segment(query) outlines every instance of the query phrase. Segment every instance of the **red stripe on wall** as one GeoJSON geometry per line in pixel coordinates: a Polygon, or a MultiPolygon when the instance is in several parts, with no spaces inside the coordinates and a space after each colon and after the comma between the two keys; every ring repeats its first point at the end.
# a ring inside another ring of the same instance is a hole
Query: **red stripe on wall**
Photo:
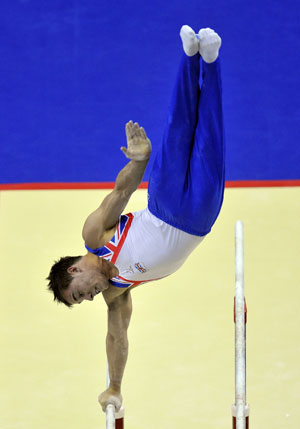
{"type": "Polygon", "coordinates": [[[254,180],[252,181],[227,181],[225,187],[228,188],[239,188],[258,187],[293,187],[300,186],[300,180],[254,180]]]}
{"type": "MultiPolygon", "coordinates": [[[[114,182],[56,182],[51,182],[49,183],[28,183],[6,184],[0,184],[0,190],[67,190],[96,189],[114,189],[114,182]]],[[[260,187],[295,187],[300,186],[300,180],[265,180],[261,181],[253,180],[251,181],[227,181],[225,186],[228,188],[237,188],[260,187]]],[[[148,185],[148,182],[142,182],[139,187],[139,189],[147,189],[148,185]]]]}
{"type": "MultiPolygon", "coordinates": [[[[54,181],[49,183],[28,183],[6,184],[0,184],[0,190],[70,190],[75,189],[73,190],[88,189],[114,189],[114,182],[59,182],[55,183],[54,181]]],[[[138,187],[146,189],[148,185],[148,182],[144,182],[138,187]]]]}

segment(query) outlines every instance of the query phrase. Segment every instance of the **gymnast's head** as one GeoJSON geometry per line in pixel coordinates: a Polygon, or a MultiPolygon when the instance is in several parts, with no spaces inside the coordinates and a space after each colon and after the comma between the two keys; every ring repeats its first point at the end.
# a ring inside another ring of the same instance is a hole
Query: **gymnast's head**
{"type": "Polygon", "coordinates": [[[89,253],[84,256],[69,257],[69,256],[60,258],[57,262],[54,263],[47,278],[49,281],[47,289],[53,293],[55,301],[65,304],[67,307],[72,308],[73,304],[79,304],[85,300],[93,301],[95,296],[108,289],[110,285],[109,280],[118,275],[118,270],[115,265],[108,261],[95,255],[89,253]]]}

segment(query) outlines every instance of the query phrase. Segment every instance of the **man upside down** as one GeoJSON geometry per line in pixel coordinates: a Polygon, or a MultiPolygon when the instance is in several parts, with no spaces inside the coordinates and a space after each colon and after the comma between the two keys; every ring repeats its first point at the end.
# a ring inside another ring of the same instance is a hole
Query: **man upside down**
{"type": "Polygon", "coordinates": [[[84,256],[62,258],[51,267],[48,289],[54,293],[54,299],[70,307],[85,300],[93,301],[95,296],[101,293],[108,307],[108,328],[106,347],[109,366],[110,385],[98,398],[104,412],[108,404],[113,404],[118,412],[122,403],[121,384],[128,354],[128,344],[127,333],[132,311],[131,290],[144,283],[165,277],[175,272],[210,231],[221,209],[224,190],[224,145],[220,64],[218,55],[222,40],[211,28],[201,29],[198,34],[185,24],[180,31],[184,52],[179,68],[161,147],[155,159],[148,187],[148,207],[138,212],[122,214],[131,196],[142,180],[151,152],[151,144],[143,128],[131,121],[126,124],[127,147],[120,148],[130,161],[118,174],[113,191],[107,196],[96,210],[88,216],[83,227],[82,235],[87,252],[84,256]]]}

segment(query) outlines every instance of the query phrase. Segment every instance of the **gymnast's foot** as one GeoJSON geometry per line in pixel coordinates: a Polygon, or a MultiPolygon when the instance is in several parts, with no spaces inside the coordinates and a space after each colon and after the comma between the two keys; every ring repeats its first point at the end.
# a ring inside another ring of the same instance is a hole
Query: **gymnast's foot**
{"type": "Polygon", "coordinates": [[[183,45],[183,49],[186,55],[191,56],[193,56],[199,52],[199,42],[197,37],[193,29],[187,25],[183,25],[181,28],[180,32],[180,36],[182,40],[183,45]]]}
{"type": "Polygon", "coordinates": [[[219,50],[221,46],[221,39],[219,35],[213,30],[209,28],[199,30],[199,34],[200,54],[206,63],[211,63],[217,60],[219,54],[219,50]]]}

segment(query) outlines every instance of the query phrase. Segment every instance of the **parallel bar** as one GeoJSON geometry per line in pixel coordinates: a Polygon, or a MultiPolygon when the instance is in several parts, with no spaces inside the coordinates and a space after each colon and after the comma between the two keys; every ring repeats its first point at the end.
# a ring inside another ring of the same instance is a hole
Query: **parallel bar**
{"type": "Polygon", "coordinates": [[[110,404],[108,404],[106,408],[106,429],[115,429],[115,409],[114,405],[110,404]]]}
{"type": "Polygon", "coordinates": [[[242,221],[237,221],[235,225],[235,319],[236,317],[235,326],[235,395],[236,417],[236,429],[246,429],[245,419],[246,393],[246,338],[245,315],[244,278],[244,234],[242,221]]]}
{"type": "MultiPolygon", "coordinates": [[[[234,405],[232,405],[232,429],[236,429],[236,406],[234,405]]],[[[246,404],[245,408],[246,424],[246,429],[249,429],[249,419],[250,409],[249,404],[246,404]]]]}

